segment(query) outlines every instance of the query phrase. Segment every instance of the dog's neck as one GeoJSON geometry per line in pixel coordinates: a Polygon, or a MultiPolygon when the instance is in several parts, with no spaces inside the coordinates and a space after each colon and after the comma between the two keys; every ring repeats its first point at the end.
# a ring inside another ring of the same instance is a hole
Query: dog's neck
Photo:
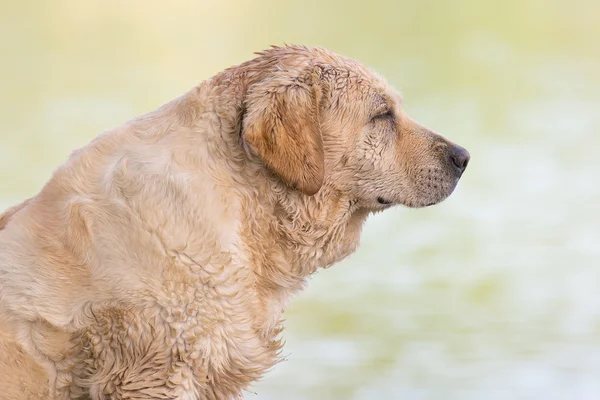
{"type": "Polygon", "coordinates": [[[251,265],[255,266],[255,271],[259,285],[265,288],[290,294],[300,289],[307,278],[321,267],[327,267],[351,254],[358,245],[361,228],[369,212],[355,207],[355,203],[346,195],[326,185],[315,196],[307,196],[267,177],[264,183],[264,189],[259,189],[255,198],[249,199],[253,212],[244,214],[241,226],[241,234],[248,245],[246,250],[251,256],[251,265]]]}

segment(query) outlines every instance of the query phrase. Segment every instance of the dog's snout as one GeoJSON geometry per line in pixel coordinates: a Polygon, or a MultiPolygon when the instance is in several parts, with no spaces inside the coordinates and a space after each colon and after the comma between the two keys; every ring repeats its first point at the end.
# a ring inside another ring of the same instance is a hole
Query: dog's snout
{"type": "Polygon", "coordinates": [[[462,147],[457,145],[451,145],[449,152],[450,158],[452,163],[456,168],[459,174],[462,174],[466,168],[468,164],[470,159],[470,155],[468,151],[462,147]]]}

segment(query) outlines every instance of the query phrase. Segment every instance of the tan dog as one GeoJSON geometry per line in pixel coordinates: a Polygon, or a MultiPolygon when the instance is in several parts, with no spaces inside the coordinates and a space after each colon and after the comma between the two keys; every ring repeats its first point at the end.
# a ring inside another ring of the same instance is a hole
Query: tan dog
{"type": "Polygon", "coordinates": [[[98,138],[72,154],[38,195],[0,216],[0,398],[4,399],[227,399],[236,397],[278,361],[281,313],[291,295],[301,289],[309,275],[346,257],[356,249],[363,223],[369,214],[399,204],[417,208],[441,202],[452,192],[468,162],[469,153],[411,120],[403,111],[399,97],[384,80],[356,62],[323,49],[291,46],[267,50],[251,61],[229,69],[204,82],[181,97],[98,138]]]}

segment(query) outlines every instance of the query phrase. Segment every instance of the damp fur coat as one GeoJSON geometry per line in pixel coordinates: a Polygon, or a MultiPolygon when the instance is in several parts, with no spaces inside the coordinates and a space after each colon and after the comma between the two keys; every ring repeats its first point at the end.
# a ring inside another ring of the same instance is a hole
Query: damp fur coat
{"type": "Polygon", "coordinates": [[[292,46],[269,49],[253,60],[220,73],[162,107],[103,134],[72,154],[37,195],[0,215],[0,391],[4,399],[230,399],[238,396],[278,362],[281,348],[282,314],[290,297],[303,287],[309,275],[346,257],[356,249],[362,225],[369,214],[399,204],[418,208],[441,201],[451,193],[462,172],[455,161],[463,150],[411,120],[403,111],[398,94],[381,78],[357,62],[323,49],[292,46]]]}

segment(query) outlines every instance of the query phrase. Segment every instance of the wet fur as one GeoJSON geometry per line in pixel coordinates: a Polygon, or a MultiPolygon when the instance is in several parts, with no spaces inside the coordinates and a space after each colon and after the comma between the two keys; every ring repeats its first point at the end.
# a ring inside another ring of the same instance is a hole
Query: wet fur
{"type": "Polygon", "coordinates": [[[410,120],[402,111],[399,97],[382,79],[357,62],[322,49],[291,46],[266,50],[253,60],[224,71],[162,107],[103,134],[71,155],[36,196],[0,215],[0,391],[5,399],[225,399],[237,397],[278,362],[281,348],[281,314],[291,296],[303,287],[309,275],[350,255],[358,246],[361,227],[369,214],[396,204],[423,206],[439,202],[451,193],[458,178],[448,171],[445,140],[410,120]],[[372,118],[386,104],[394,117],[372,118]],[[389,200],[390,205],[377,202],[378,196],[389,200]]]}

